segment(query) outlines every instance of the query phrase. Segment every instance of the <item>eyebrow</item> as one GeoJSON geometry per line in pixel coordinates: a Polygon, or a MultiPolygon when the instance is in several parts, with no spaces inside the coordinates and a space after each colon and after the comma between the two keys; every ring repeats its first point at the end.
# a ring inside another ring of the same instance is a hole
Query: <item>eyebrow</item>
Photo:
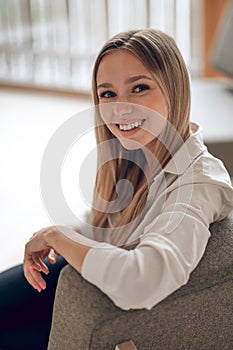
{"type": "MultiPolygon", "coordinates": [[[[141,79],[146,79],[151,81],[154,80],[146,75],[138,75],[136,76],[131,77],[127,79],[126,79],[124,83],[127,84],[131,84],[129,83],[135,82],[141,79]]],[[[108,83],[102,83],[97,86],[97,89],[102,88],[108,88],[112,87],[112,84],[108,83]]]]}

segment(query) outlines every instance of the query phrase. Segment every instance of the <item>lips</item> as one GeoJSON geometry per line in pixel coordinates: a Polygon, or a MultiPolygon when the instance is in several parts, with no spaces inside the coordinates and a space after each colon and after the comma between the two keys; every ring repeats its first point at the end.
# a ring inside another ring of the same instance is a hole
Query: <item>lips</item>
{"type": "Polygon", "coordinates": [[[140,127],[144,121],[145,120],[140,120],[136,121],[129,123],[116,124],[121,131],[131,131],[136,129],[140,127]]]}

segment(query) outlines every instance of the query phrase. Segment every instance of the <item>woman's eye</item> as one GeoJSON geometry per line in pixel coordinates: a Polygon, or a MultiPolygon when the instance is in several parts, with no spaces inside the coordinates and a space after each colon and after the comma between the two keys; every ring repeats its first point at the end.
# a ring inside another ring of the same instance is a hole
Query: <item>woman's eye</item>
{"type": "Polygon", "coordinates": [[[116,94],[114,92],[110,91],[106,91],[100,94],[100,98],[112,98],[116,96],[116,94]]]}
{"type": "Polygon", "coordinates": [[[137,93],[140,92],[144,91],[149,89],[149,86],[144,84],[139,84],[141,85],[138,85],[132,90],[137,93]]]}

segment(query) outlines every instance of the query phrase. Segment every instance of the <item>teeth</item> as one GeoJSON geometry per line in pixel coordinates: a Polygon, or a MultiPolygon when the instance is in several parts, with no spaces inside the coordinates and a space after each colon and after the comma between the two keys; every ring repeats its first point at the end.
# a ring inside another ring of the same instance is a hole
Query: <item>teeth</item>
{"type": "Polygon", "coordinates": [[[135,123],[125,125],[121,124],[119,126],[120,130],[122,130],[126,131],[131,130],[138,127],[142,125],[142,121],[136,121],[138,122],[133,122],[135,123]]]}

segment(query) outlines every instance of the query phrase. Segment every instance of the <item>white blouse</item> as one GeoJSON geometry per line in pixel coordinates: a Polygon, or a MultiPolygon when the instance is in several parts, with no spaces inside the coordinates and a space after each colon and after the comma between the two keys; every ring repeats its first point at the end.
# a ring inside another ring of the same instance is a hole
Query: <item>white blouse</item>
{"type": "Polygon", "coordinates": [[[114,246],[110,243],[102,242],[90,249],[85,258],[82,269],[82,274],[84,278],[101,289],[118,307],[126,310],[144,308],[150,309],[170,294],[187,283],[191,272],[195,269],[203,255],[210,235],[209,227],[210,223],[224,218],[233,210],[233,190],[229,176],[222,162],[211,155],[203,143],[199,128],[196,124],[192,124],[193,133],[176,153],[166,166],[155,178],[149,190],[145,216],[126,243],[138,242],[135,249],[127,250],[114,246]]]}

